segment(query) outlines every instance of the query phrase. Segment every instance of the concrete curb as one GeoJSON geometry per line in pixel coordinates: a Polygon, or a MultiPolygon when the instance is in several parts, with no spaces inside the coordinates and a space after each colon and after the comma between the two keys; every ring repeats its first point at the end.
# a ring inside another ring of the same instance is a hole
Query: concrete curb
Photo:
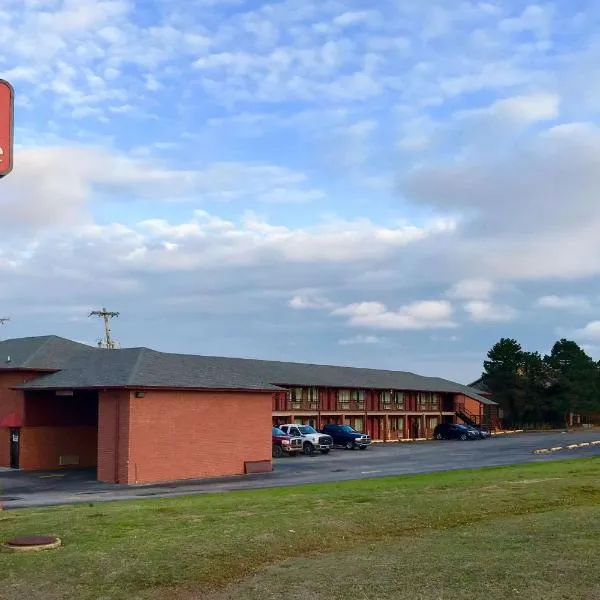
{"type": "Polygon", "coordinates": [[[593,446],[600,446],[600,440],[589,442],[584,442],[576,444],[572,444],[564,446],[560,446],[549,448],[543,448],[537,449],[532,452],[535,454],[543,454],[561,451],[567,450],[571,450],[593,446]]]}

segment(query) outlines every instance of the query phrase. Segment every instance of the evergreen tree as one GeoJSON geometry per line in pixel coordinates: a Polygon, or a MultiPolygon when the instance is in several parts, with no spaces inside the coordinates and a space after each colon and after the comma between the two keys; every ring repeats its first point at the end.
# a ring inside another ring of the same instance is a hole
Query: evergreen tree
{"type": "Polygon", "coordinates": [[[552,385],[550,392],[550,397],[553,407],[562,414],[567,424],[572,424],[573,414],[591,415],[599,410],[598,395],[598,366],[577,343],[563,338],[555,343],[550,354],[545,360],[550,370],[552,385]]]}
{"type": "Polygon", "coordinates": [[[503,419],[507,422],[513,424],[519,421],[521,417],[519,408],[520,386],[519,380],[523,365],[524,354],[520,344],[515,339],[503,338],[494,345],[487,354],[487,359],[484,363],[483,381],[491,392],[503,413],[503,419]]]}

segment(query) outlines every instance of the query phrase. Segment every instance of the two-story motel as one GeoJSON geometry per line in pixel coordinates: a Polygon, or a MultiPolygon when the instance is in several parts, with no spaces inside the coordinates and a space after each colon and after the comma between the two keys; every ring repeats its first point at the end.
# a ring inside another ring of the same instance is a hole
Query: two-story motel
{"type": "Polygon", "coordinates": [[[446,421],[463,421],[494,427],[497,420],[496,404],[472,388],[439,378],[425,377],[406,372],[247,359],[162,353],[145,348],[108,349],[96,348],[52,335],[0,341],[0,467],[36,470],[76,467],[94,467],[101,482],[142,483],[245,473],[271,469],[271,425],[291,421],[321,426],[329,422],[345,422],[369,433],[374,440],[389,441],[430,437],[436,424],[446,421]],[[231,433],[230,423],[245,424],[231,433]]]}

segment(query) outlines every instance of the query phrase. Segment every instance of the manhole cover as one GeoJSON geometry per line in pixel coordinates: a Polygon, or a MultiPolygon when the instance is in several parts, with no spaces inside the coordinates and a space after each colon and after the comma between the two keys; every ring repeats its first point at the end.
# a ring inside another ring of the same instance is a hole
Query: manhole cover
{"type": "Polygon", "coordinates": [[[7,541],[4,547],[17,551],[32,551],[55,548],[61,545],[60,539],[55,536],[32,535],[30,536],[20,536],[7,541]]]}

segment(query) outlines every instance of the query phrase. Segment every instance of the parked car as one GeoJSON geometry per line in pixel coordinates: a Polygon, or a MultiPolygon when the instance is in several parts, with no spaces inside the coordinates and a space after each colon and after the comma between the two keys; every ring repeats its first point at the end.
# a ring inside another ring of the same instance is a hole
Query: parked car
{"type": "Polygon", "coordinates": [[[321,431],[322,433],[330,435],[332,437],[334,446],[341,446],[351,450],[358,448],[361,450],[365,450],[371,443],[371,438],[366,434],[359,432],[350,426],[349,425],[335,424],[327,424],[321,431]]]}
{"type": "Polygon", "coordinates": [[[293,437],[285,433],[280,429],[276,427],[272,427],[272,454],[273,458],[280,458],[286,454],[290,456],[297,456],[303,449],[303,441],[301,437],[293,437]]]}
{"type": "Polygon", "coordinates": [[[491,433],[487,429],[474,426],[466,426],[471,430],[481,439],[486,439],[490,437],[491,433]]]}
{"type": "Polygon", "coordinates": [[[435,439],[441,440],[444,439],[475,440],[480,438],[479,434],[474,429],[462,424],[443,423],[436,426],[433,433],[435,439]]]}
{"type": "Polygon", "coordinates": [[[333,446],[333,440],[330,435],[321,434],[312,427],[308,425],[291,424],[279,425],[279,428],[286,434],[295,437],[301,437],[303,444],[303,451],[305,455],[312,455],[317,450],[323,454],[327,454],[333,446]]]}

